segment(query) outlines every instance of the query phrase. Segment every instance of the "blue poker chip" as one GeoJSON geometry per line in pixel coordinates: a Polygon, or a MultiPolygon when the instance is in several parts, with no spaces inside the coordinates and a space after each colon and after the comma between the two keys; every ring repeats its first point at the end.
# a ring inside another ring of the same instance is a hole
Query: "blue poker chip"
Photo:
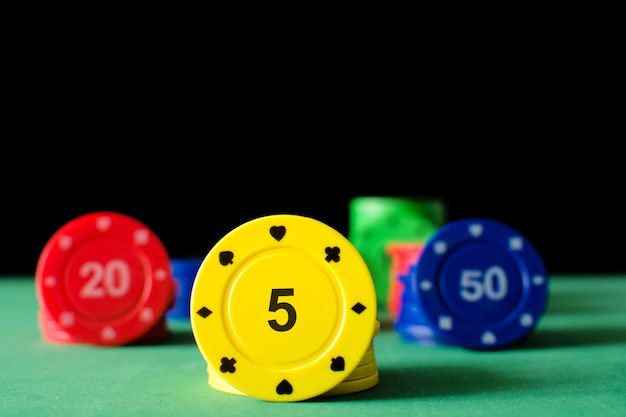
{"type": "Polygon", "coordinates": [[[174,304],[166,313],[167,319],[180,320],[189,320],[189,310],[191,294],[192,289],[196,274],[203,260],[201,257],[190,257],[188,258],[174,258],[170,260],[172,270],[173,278],[177,287],[176,299],[174,304]]]}
{"type": "Polygon", "coordinates": [[[408,290],[411,286],[410,282],[416,271],[417,265],[413,264],[408,273],[399,275],[398,278],[403,285],[402,299],[401,308],[397,317],[393,324],[394,329],[400,336],[403,340],[423,345],[437,345],[443,342],[434,331],[418,302],[413,291],[408,290]]]}
{"type": "Polygon", "coordinates": [[[442,227],[430,237],[416,266],[411,269],[411,276],[407,283],[419,310],[435,334],[446,342],[472,349],[493,349],[505,347],[521,340],[532,332],[545,310],[548,296],[548,276],[540,256],[528,240],[507,225],[489,219],[471,218],[452,222],[442,227]]]}

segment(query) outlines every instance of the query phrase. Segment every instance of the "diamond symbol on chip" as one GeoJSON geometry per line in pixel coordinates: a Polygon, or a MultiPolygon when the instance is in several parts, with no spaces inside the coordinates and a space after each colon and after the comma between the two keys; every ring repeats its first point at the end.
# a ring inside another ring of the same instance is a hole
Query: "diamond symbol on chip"
{"type": "Polygon", "coordinates": [[[352,308],[352,310],[356,312],[357,314],[361,314],[366,308],[365,306],[360,303],[357,302],[352,308]]]}
{"type": "Polygon", "coordinates": [[[442,241],[436,241],[434,245],[434,252],[439,255],[440,255],[444,254],[447,250],[447,246],[446,242],[442,241]]]}
{"type": "Polygon", "coordinates": [[[99,217],[96,221],[96,227],[99,231],[103,232],[107,231],[110,227],[111,223],[111,218],[109,217],[99,217]]]}
{"type": "Polygon", "coordinates": [[[515,251],[519,251],[523,249],[523,240],[520,236],[517,236],[509,238],[509,246],[510,250],[515,251]]]}
{"type": "Polygon", "coordinates": [[[470,234],[471,235],[475,238],[477,238],[481,236],[483,232],[483,225],[479,223],[474,223],[470,225],[469,224],[468,230],[470,234]]]}
{"type": "Polygon", "coordinates": [[[424,280],[420,282],[420,289],[422,289],[424,291],[429,291],[432,287],[433,286],[431,281],[427,280],[424,280]]]}
{"type": "Polygon", "coordinates": [[[439,319],[438,324],[440,329],[445,330],[451,330],[453,327],[453,322],[451,317],[449,316],[440,316],[439,319]]]}
{"type": "Polygon", "coordinates": [[[534,277],[533,275],[532,281],[534,285],[539,286],[543,284],[544,282],[544,277],[541,275],[535,275],[534,277]]]}
{"type": "Polygon", "coordinates": [[[520,316],[519,322],[521,326],[526,327],[530,327],[534,324],[534,320],[533,316],[529,313],[525,313],[520,316]]]}
{"type": "Polygon", "coordinates": [[[211,310],[203,306],[203,307],[199,309],[196,313],[197,314],[203,318],[207,318],[212,312],[211,310]]]}
{"type": "Polygon", "coordinates": [[[144,229],[140,229],[135,231],[133,236],[134,242],[137,245],[145,245],[148,243],[149,239],[150,232],[144,229]]]}
{"type": "Polygon", "coordinates": [[[497,340],[495,334],[494,334],[490,331],[485,331],[481,337],[481,342],[485,345],[491,345],[495,344],[497,340]]]}

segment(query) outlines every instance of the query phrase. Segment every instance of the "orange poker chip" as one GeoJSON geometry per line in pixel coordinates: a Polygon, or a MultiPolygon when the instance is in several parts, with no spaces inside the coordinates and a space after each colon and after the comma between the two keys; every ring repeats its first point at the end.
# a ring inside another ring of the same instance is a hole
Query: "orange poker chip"
{"type": "Polygon", "coordinates": [[[46,244],[39,258],[35,276],[35,284],[38,301],[46,314],[48,323],[54,323],[54,331],[62,333],[67,340],[76,342],[107,346],[127,344],[138,340],[155,328],[161,328],[161,322],[167,309],[171,306],[175,287],[168,254],[158,237],[145,225],[129,216],[113,212],[96,212],[81,216],[71,221],[58,230],[46,244]]]}

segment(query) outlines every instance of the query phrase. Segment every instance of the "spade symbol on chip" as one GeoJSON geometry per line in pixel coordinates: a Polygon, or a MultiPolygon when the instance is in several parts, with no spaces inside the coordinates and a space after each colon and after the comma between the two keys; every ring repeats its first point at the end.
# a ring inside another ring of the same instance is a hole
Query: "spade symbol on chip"
{"type": "Polygon", "coordinates": [[[233,263],[232,258],[233,260],[234,256],[233,252],[229,251],[223,251],[219,253],[219,260],[220,264],[225,266],[233,263]]]}
{"type": "Polygon", "coordinates": [[[277,386],[276,388],[276,392],[280,395],[288,395],[293,393],[293,388],[289,382],[287,380],[283,379],[277,386]]]}
{"type": "Polygon", "coordinates": [[[331,365],[330,367],[332,371],[343,371],[345,368],[345,361],[343,357],[341,356],[337,356],[339,357],[333,358],[331,360],[331,365]]]}

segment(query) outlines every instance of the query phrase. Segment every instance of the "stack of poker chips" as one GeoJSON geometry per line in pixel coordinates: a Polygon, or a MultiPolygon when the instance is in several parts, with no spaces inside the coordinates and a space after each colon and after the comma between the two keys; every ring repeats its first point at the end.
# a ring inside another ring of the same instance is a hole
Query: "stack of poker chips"
{"type": "Polygon", "coordinates": [[[397,291],[396,277],[392,270],[392,261],[386,250],[386,245],[392,242],[399,243],[424,244],[427,240],[446,220],[446,209],[444,201],[435,198],[388,196],[360,196],[352,199],[349,204],[349,233],[348,238],[359,251],[367,264],[372,276],[375,286],[379,312],[390,314],[392,321],[397,313],[397,306],[401,297],[397,291]],[[388,311],[389,306],[393,309],[388,311]]]}
{"type": "Polygon", "coordinates": [[[405,283],[402,277],[409,273],[411,265],[416,264],[423,250],[424,244],[420,242],[390,242],[385,245],[385,252],[391,260],[391,285],[389,291],[388,304],[387,309],[390,317],[393,322],[397,321],[402,305],[405,283]]]}
{"type": "Polygon", "coordinates": [[[402,340],[412,342],[423,345],[436,345],[444,343],[434,330],[435,326],[429,321],[423,309],[415,295],[416,292],[413,287],[413,279],[416,275],[417,264],[414,264],[404,273],[398,275],[398,282],[402,284],[401,299],[399,306],[398,314],[393,324],[394,329],[400,336],[402,340]]]}
{"type": "MultiPolygon", "coordinates": [[[[379,377],[373,340],[356,368],[340,383],[328,391],[321,395],[321,397],[343,395],[365,391],[377,385],[379,381],[379,377]]],[[[231,394],[246,396],[246,394],[231,385],[220,376],[220,373],[215,370],[207,362],[208,383],[211,387],[219,391],[231,394]]],[[[380,333],[380,322],[377,321],[374,334],[374,337],[380,333]]]]}
{"type": "Polygon", "coordinates": [[[370,272],[358,251],[341,233],[320,221],[306,216],[291,214],[273,214],[252,219],[234,228],[213,246],[201,264],[193,284],[190,308],[190,320],[195,341],[206,362],[210,388],[273,402],[295,402],[325,395],[337,395],[366,390],[378,385],[378,371],[374,355],[373,336],[379,332],[376,293],[370,272]]]}
{"type": "Polygon", "coordinates": [[[399,276],[404,286],[401,311],[394,327],[403,340],[426,344],[450,344],[476,350],[485,350],[503,348],[519,342],[530,335],[545,311],[548,294],[548,276],[539,254],[526,238],[509,226],[493,220],[480,218],[470,218],[455,221],[442,227],[428,240],[419,258],[406,274],[399,276]]]}
{"type": "Polygon", "coordinates": [[[174,305],[167,311],[166,315],[167,319],[188,321],[190,316],[190,302],[194,279],[203,259],[200,257],[190,257],[186,258],[173,258],[171,262],[173,277],[177,287],[177,296],[174,305]]]}
{"type": "MultiPolygon", "coordinates": [[[[67,330],[51,317],[48,311],[43,307],[39,309],[38,319],[39,327],[43,339],[47,342],[57,344],[81,344],[88,343],[79,335],[67,330]]],[[[167,325],[165,317],[161,317],[151,329],[137,339],[130,342],[138,345],[145,344],[153,344],[165,341],[170,335],[170,330],[167,325]]]]}
{"type": "Polygon", "coordinates": [[[40,308],[38,316],[40,330],[44,340],[51,343],[70,344],[88,344],[102,346],[113,346],[129,344],[144,344],[161,342],[170,335],[165,316],[166,311],[173,305],[176,297],[176,288],[172,277],[169,257],[160,240],[146,225],[127,215],[113,212],[94,212],[77,217],[63,226],[49,239],[39,257],[35,277],[36,293],[40,308]]]}

